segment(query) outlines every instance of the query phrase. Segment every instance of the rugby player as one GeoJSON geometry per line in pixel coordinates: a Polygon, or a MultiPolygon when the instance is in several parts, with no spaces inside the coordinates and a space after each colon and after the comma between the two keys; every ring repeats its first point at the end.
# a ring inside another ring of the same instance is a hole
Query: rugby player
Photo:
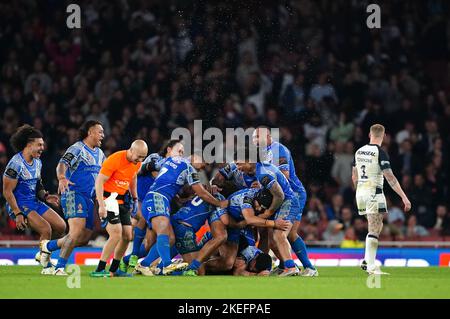
{"type": "Polygon", "coordinates": [[[250,226],[273,228],[279,230],[288,230],[291,226],[290,222],[281,219],[269,220],[261,218],[261,215],[257,216],[257,213],[261,213],[266,208],[271,206],[273,197],[268,190],[251,188],[246,188],[233,193],[228,199],[230,204],[227,209],[230,219],[239,223],[243,222],[244,230],[237,227],[228,227],[227,242],[222,245],[219,249],[220,259],[208,261],[207,268],[213,271],[228,271],[232,269],[238,252],[238,245],[241,234],[253,241],[252,245],[255,246],[254,239],[250,226]]]}
{"type": "Polygon", "coordinates": [[[42,133],[35,128],[29,125],[23,125],[11,136],[10,143],[16,153],[10,160],[7,165],[3,177],[3,195],[7,202],[7,210],[10,217],[15,221],[17,229],[22,230],[29,226],[40,235],[40,262],[43,267],[42,274],[51,275],[55,271],[50,262],[50,253],[47,251],[43,251],[43,247],[53,236],[60,237],[64,235],[66,227],[64,220],[52,209],[45,202],[52,203],[59,206],[59,199],[57,195],[51,195],[44,189],[41,179],[41,172],[42,164],[40,157],[44,149],[44,142],[42,133]]]}
{"type": "Polygon", "coordinates": [[[279,256],[284,263],[284,270],[278,275],[287,276],[298,275],[299,271],[291,257],[290,250],[290,244],[287,238],[294,222],[300,210],[297,197],[294,193],[288,181],[283,173],[275,166],[267,162],[251,162],[247,155],[237,161],[238,169],[247,174],[254,175],[263,188],[269,190],[273,197],[270,207],[258,216],[263,219],[269,219],[273,221],[282,220],[288,221],[289,225],[287,228],[273,230],[272,238],[275,244],[279,256]]]}
{"type": "MultiPolygon", "coordinates": [[[[294,252],[302,264],[304,268],[299,275],[304,276],[318,276],[318,271],[312,264],[308,257],[306,245],[303,240],[298,234],[303,210],[305,206],[307,198],[306,190],[296,174],[294,162],[291,154],[289,150],[285,145],[273,140],[269,129],[265,127],[258,127],[253,133],[253,143],[257,146],[264,148],[267,157],[266,160],[278,167],[288,180],[291,187],[298,200],[299,209],[288,237],[288,239],[294,252]]],[[[279,270],[283,269],[283,264],[280,260],[279,270]]]]}
{"type": "MultiPolygon", "coordinates": [[[[175,213],[171,217],[171,224],[173,228],[175,237],[175,247],[177,251],[182,257],[185,262],[189,263],[188,269],[182,274],[193,276],[197,275],[202,262],[211,256],[217,249],[221,245],[226,241],[226,225],[228,221],[225,210],[207,203],[197,196],[195,196],[175,213]],[[197,245],[196,234],[207,220],[211,230],[212,237],[206,243],[197,245]]],[[[155,258],[149,254],[135,269],[145,275],[151,275],[152,271],[149,267],[155,258]]],[[[219,200],[226,199],[221,195],[216,193],[215,197],[219,200]]]]}
{"type": "Polygon", "coordinates": [[[170,205],[172,200],[181,188],[186,184],[192,187],[192,190],[205,202],[224,209],[228,205],[228,201],[224,200],[219,201],[205,189],[199,180],[197,171],[204,168],[205,164],[200,157],[194,155],[192,158],[192,165],[188,160],[181,157],[171,157],[166,160],[162,166],[158,175],[148,192],[142,205],[142,214],[146,215],[147,225],[156,232],[157,236],[156,246],[158,254],[161,258],[161,268],[163,276],[175,271],[180,270],[186,267],[188,263],[174,264],[171,263],[170,248],[175,242],[175,236],[170,221],[170,205]]]}
{"type": "Polygon", "coordinates": [[[370,142],[358,149],[355,153],[353,162],[352,175],[353,184],[356,190],[356,199],[359,215],[365,215],[368,221],[368,234],[366,238],[365,255],[361,268],[369,274],[375,274],[382,275],[387,273],[381,271],[379,266],[375,265],[376,254],[378,246],[378,239],[382,229],[384,215],[387,211],[386,199],[383,193],[383,186],[385,177],[390,186],[401,198],[404,205],[404,211],[407,212],[411,210],[411,204],[409,200],[392,171],[389,158],[387,154],[381,147],[385,134],[385,127],[379,124],[375,124],[370,127],[369,137],[370,142]]]}
{"type": "Polygon", "coordinates": [[[131,216],[131,211],[137,208],[125,204],[125,195],[130,192],[135,204],[137,204],[137,173],[141,166],[142,161],[146,158],[148,150],[147,144],[142,140],[137,140],[133,142],[128,150],[119,151],[109,156],[104,162],[95,182],[96,197],[99,205],[99,216],[102,220],[102,224],[107,230],[109,237],[103,249],[100,261],[95,271],[90,274],[94,277],[108,277],[110,276],[127,277],[131,275],[118,269],[122,258],[132,237],[131,216]],[[105,269],[106,263],[108,259],[114,251],[114,256],[108,272],[105,269]]]}
{"type": "Polygon", "coordinates": [[[95,181],[102,164],[105,159],[105,155],[100,148],[104,135],[104,131],[101,123],[97,121],[92,120],[86,122],[80,129],[80,140],[68,148],[60,160],[56,168],[57,176],[59,182],[58,191],[61,196],[61,203],[65,217],[69,225],[69,233],[61,239],[44,242],[42,246],[44,252],[51,252],[61,248],[58,262],[55,268],[54,275],[67,275],[64,270],[68,259],[75,246],[81,246],[87,244],[93,232],[94,220],[95,198],[95,181]]]}
{"type": "MultiPolygon", "coordinates": [[[[133,233],[133,241],[132,252],[123,258],[120,265],[120,268],[123,272],[128,270],[133,271],[136,266],[139,257],[144,257],[148,251],[146,247],[142,245],[147,230],[145,218],[142,217],[142,202],[151,185],[152,185],[160,169],[166,158],[177,156],[183,156],[184,152],[184,147],[180,140],[174,139],[168,142],[159,153],[151,153],[143,162],[137,178],[138,208],[137,213],[132,215],[134,224],[133,233]]],[[[147,247],[152,246],[156,237],[152,234],[147,235],[147,247]]]]}

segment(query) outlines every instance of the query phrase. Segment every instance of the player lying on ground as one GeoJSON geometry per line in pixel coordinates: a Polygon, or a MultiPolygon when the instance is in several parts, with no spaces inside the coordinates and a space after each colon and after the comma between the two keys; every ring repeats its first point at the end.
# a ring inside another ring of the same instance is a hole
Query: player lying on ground
{"type": "MultiPolygon", "coordinates": [[[[298,201],[299,211],[295,218],[291,229],[288,235],[288,239],[291,245],[293,250],[304,267],[300,274],[302,276],[318,276],[318,272],[312,264],[308,257],[306,245],[303,240],[298,234],[303,210],[305,206],[307,198],[307,194],[305,188],[296,174],[294,162],[290,151],[285,145],[273,140],[270,131],[267,127],[258,127],[253,133],[252,139],[254,144],[263,150],[267,161],[276,166],[287,179],[298,201]]],[[[269,246],[274,252],[278,253],[272,240],[273,236],[268,229],[269,246]]],[[[277,271],[282,272],[284,267],[283,263],[281,259],[277,271]]],[[[263,232],[260,237],[263,237],[262,242],[266,240],[263,232]]]]}
{"type": "Polygon", "coordinates": [[[272,266],[272,259],[269,254],[264,253],[256,247],[253,231],[249,226],[243,229],[228,229],[228,234],[227,241],[221,246],[219,248],[217,256],[212,257],[211,259],[204,263],[204,271],[207,275],[216,274],[230,274],[238,276],[248,276],[257,275],[266,276],[270,275],[270,271],[272,266]]]}
{"type": "Polygon", "coordinates": [[[127,150],[117,152],[109,156],[104,162],[95,183],[96,196],[99,206],[99,216],[102,221],[102,225],[107,230],[109,237],[103,248],[101,257],[98,265],[95,271],[90,274],[94,277],[129,276],[129,274],[122,272],[119,268],[120,262],[132,238],[131,219],[130,215],[133,210],[137,209],[137,173],[141,166],[141,162],[146,158],[148,150],[147,144],[142,140],[137,140],[132,143],[131,147],[127,150]],[[125,196],[129,191],[133,199],[134,205],[131,206],[125,202],[125,196]],[[106,263],[113,252],[114,254],[113,259],[108,273],[105,269],[106,263]]]}
{"type": "Polygon", "coordinates": [[[352,178],[353,184],[356,189],[356,199],[359,215],[366,215],[368,222],[368,234],[366,238],[365,256],[361,266],[369,274],[388,274],[381,271],[379,267],[375,263],[379,235],[382,231],[384,214],[388,212],[385,197],[383,193],[383,186],[385,177],[390,186],[402,199],[404,206],[404,211],[407,212],[411,209],[411,204],[392,171],[388,155],[381,147],[385,134],[385,128],[379,124],[371,125],[369,136],[370,142],[357,150],[354,156],[352,174],[352,178]]]}
{"type": "Polygon", "coordinates": [[[94,223],[95,195],[95,180],[97,176],[105,157],[100,147],[104,136],[103,128],[100,122],[96,121],[87,121],[80,129],[80,140],[68,148],[60,160],[56,168],[57,176],[59,182],[58,191],[61,195],[61,203],[65,217],[69,225],[69,233],[65,236],[57,240],[43,241],[42,248],[44,252],[51,252],[61,248],[59,258],[53,275],[68,275],[64,270],[68,259],[75,246],[82,246],[87,244],[92,234],[94,223]]]}
{"type": "Polygon", "coordinates": [[[228,205],[228,201],[224,200],[219,201],[204,188],[199,180],[197,171],[204,168],[205,164],[199,156],[192,155],[190,162],[186,159],[179,157],[171,157],[166,160],[162,166],[158,175],[148,192],[142,205],[142,214],[146,217],[147,225],[156,232],[157,238],[156,245],[158,253],[162,260],[160,268],[163,274],[169,274],[174,271],[180,270],[188,265],[187,263],[177,264],[172,264],[171,259],[170,248],[175,244],[175,236],[170,221],[170,205],[175,196],[185,184],[190,185],[193,191],[204,201],[217,207],[224,208],[228,205]]]}
{"type": "Polygon", "coordinates": [[[147,226],[145,218],[142,218],[142,202],[150,187],[153,183],[162,165],[167,158],[177,156],[183,156],[184,152],[184,147],[180,140],[173,139],[169,141],[162,149],[159,153],[152,153],[143,162],[137,178],[137,183],[138,201],[139,201],[137,213],[132,215],[133,231],[133,244],[131,253],[123,258],[120,267],[123,270],[127,269],[128,270],[133,271],[137,263],[142,247],[143,240],[146,235],[147,226]]]}
{"type": "Polygon", "coordinates": [[[10,142],[16,154],[11,158],[6,167],[3,177],[3,195],[7,202],[7,210],[10,216],[16,223],[17,229],[22,230],[29,226],[40,235],[40,262],[43,267],[42,274],[53,274],[54,270],[50,262],[50,253],[42,250],[42,245],[53,237],[60,237],[64,234],[66,226],[64,220],[52,209],[45,202],[45,201],[54,203],[56,205],[60,204],[57,195],[49,195],[42,186],[41,175],[41,171],[42,165],[40,157],[44,149],[44,142],[42,133],[38,130],[28,125],[22,125],[12,136],[10,142]]]}

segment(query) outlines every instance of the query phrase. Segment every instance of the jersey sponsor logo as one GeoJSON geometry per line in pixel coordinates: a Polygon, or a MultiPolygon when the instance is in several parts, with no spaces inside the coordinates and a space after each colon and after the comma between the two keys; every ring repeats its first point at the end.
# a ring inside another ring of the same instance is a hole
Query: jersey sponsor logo
{"type": "Polygon", "coordinates": [[[375,153],[376,152],[370,151],[358,151],[357,154],[360,155],[376,156],[375,153]]]}
{"type": "Polygon", "coordinates": [[[127,188],[129,186],[129,182],[127,181],[115,180],[115,184],[119,187],[123,188],[127,188]]]}
{"type": "Polygon", "coordinates": [[[18,172],[12,168],[8,168],[5,173],[5,175],[11,178],[15,178],[13,179],[17,178],[18,174],[18,172]]]}

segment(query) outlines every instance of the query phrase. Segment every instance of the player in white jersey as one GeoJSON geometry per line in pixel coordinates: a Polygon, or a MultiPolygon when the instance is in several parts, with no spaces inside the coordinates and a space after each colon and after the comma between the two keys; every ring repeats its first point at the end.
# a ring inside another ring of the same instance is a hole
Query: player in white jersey
{"type": "Polygon", "coordinates": [[[388,274],[381,271],[375,264],[375,260],[378,243],[378,238],[383,226],[383,217],[387,210],[386,201],[383,192],[383,184],[385,177],[390,186],[402,199],[404,206],[404,211],[407,212],[411,209],[411,204],[392,171],[388,155],[381,147],[385,133],[385,129],[381,124],[376,124],[371,126],[369,135],[370,143],[363,146],[356,151],[353,162],[352,177],[353,184],[356,189],[356,201],[358,209],[360,215],[366,215],[368,222],[368,234],[366,238],[365,256],[361,266],[365,270],[370,274],[388,274]]]}

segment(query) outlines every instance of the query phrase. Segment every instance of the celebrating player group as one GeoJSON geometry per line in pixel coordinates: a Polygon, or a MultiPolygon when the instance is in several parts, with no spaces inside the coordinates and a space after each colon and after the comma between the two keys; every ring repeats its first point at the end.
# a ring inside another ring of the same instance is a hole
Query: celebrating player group
{"type": "MultiPolygon", "coordinates": [[[[28,125],[21,126],[11,138],[11,144],[16,153],[9,162],[3,175],[3,192],[10,217],[15,220],[18,230],[30,227],[40,235],[39,253],[35,256],[42,266],[42,274],[64,276],[67,262],[74,248],[86,245],[91,237],[96,217],[100,219],[101,225],[109,234],[96,269],[90,275],[94,277],[119,277],[167,275],[197,276],[210,274],[300,276],[315,277],[319,273],[309,259],[305,243],[298,234],[303,209],[307,199],[306,190],[297,176],[291,152],[282,144],[272,139],[269,129],[261,126],[253,131],[253,144],[265,154],[254,162],[248,152],[223,166],[209,183],[201,184],[198,172],[207,166],[200,155],[185,156],[183,143],[179,140],[170,140],[159,153],[150,153],[144,140],[135,140],[127,150],[119,151],[106,158],[101,149],[104,133],[102,125],[99,121],[87,121],[80,129],[79,141],[68,148],[57,165],[58,195],[51,195],[44,189],[41,179],[41,155],[44,149],[44,139],[40,131],[28,125]],[[56,211],[58,207],[62,208],[68,226],[56,211]],[[50,261],[52,253],[59,256],[56,266],[50,261]],[[196,236],[202,227],[208,228],[201,239],[196,236]],[[296,255],[303,268],[294,263],[292,252],[296,255]],[[124,256],[131,241],[132,247],[131,254],[124,256]],[[273,256],[279,260],[277,267],[273,267],[273,256]],[[107,270],[105,265],[113,257],[107,270]]],[[[407,212],[411,205],[392,172],[387,154],[380,148],[384,134],[384,126],[373,125],[370,132],[371,142],[356,152],[352,177],[356,190],[356,201],[360,215],[366,215],[369,222],[369,233],[366,240],[366,253],[361,267],[369,273],[384,274],[375,264],[378,235],[381,231],[383,216],[387,209],[383,193],[383,181],[385,176],[391,187],[401,196],[407,212]]]]}

